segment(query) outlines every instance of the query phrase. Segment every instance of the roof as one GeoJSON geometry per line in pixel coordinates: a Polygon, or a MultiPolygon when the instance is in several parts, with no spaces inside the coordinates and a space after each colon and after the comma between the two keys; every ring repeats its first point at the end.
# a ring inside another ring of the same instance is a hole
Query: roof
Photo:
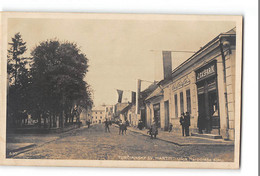
{"type": "Polygon", "coordinates": [[[159,88],[158,87],[157,83],[159,82],[155,82],[149,86],[144,90],[141,92],[140,93],[140,98],[145,99],[155,90],[157,89],[155,88],[159,88]]]}
{"type": "Polygon", "coordinates": [[[150,99],[158,97],[163,96],[163,90],[159,87],[156,89],[145,99],[146,101],[150,99]]]}
{"type": "Polygon", "coordinates": [[[132,104],[129,104],[129,105],[123,108],[120,113],[125,113],[126,112],[131,108],[132,104]]]}
{"type": "Polygon", "coordinates": [[[103,106],[96,106],[92,108],[92,111],[105,111],[105,107],[103,106]]]}
{"type": "Polygon", "coordinates": [[[125,109],[129,104],[130,103],[118,103],[114,106],[116,106],[116,111],[117,115],[119,113],[121,113],[121,111],[125,109]]]}
{"type": "Polygon", "coordinates": [[[235,27],[230,30],[224,33],[220,33],[226,35],[233,34],[231,35],[236,34],[236,27],[235,27]]]}

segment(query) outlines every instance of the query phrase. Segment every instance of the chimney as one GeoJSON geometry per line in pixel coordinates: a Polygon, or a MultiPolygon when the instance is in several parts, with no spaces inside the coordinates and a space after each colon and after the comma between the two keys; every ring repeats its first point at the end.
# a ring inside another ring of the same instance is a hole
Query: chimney
{"type": "Polygon", "coordinates": [[[171,77],[172,71],[172,64],[171,51],[162,51],[163,61],[163,69],[164,79],[171,77]]]}

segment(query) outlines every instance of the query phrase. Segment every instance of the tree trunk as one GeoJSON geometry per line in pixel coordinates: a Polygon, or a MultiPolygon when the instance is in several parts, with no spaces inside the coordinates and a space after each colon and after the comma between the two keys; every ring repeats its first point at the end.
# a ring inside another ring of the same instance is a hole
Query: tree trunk
{"type": "Polygon", "coordinates": [[[50,114],[49,119],[49,128],[53,127],[52,126],[52,114],[50,114]]]}
{"type": "Polygon", "coordinates": [[[60,121],[60,127],[63,128],[64,127],[63,120],[63,109],[60,113],[59,121],[60,119],[59,123],[60,121]]]}
{"type": "Polygon", "coordinates": [[[45,115],[45,113],[43,117],[44,119],[44,128],[46,128],[46,119],[47,119],[45,115]]]}
{"type": "Polygon", "coordinates": [[[55,127],[56,129],[57,125],[57,117],[55,113],[53,116],[53,127],[55,127]]]}
{"type": "Polygon", "coordinates": [[[38,125],[40,129],[41,126],[41,114],[38,114],[38,125]]]}

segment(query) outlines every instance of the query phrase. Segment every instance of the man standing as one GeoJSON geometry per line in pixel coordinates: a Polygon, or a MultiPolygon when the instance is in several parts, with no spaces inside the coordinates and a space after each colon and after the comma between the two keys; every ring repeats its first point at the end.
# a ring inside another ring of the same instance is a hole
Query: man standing
{"type": "Polygon", "coordinates": [[[189,132],[190,120],[190,116],[189,112],[186,112],[185,116],[184,117],[185,131],[185,135],[188,136],[189,136],[189,132]]]}
{"type": "Polygon", "coordinates": [[[91,123],[89,119],[88,118],[87,123],[88,129],[90,127],[90,123],[91,123]]]}
{"type": "Polygon", "coordinates": [[[184,114],[183,112],[180,118],[180,124],[182,127],[182,136],[184,136],[185,127],[184,114]]]}
{"type": "Polygon", "coordinates": [[[169,126],[169,132],[171,132],[173,127],[172,123],[170,123],[169,126]]]}
{"type": "Polygon", "coordinates": [[[109,122],[106,117],[105,124],[105,132],[109,132],[110,134],[109,126],[109,122]]]}

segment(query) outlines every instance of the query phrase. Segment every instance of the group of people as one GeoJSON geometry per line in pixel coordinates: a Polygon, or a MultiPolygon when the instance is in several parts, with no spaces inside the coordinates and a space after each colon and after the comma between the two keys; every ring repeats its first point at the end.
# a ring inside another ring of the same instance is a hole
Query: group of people
{"type": "Polygon", "coordinates": [[[189,136],[189,132],[190,120],[190,116],[189,112],[183,113],[185,112],[183,112],[180,118],[180,124],[182,127],[182,136],[189,136]]]}
{"type": "MultiPolygon", "coordinates": [[[[182,136],[189,136],[190,119],[190,115],[189,112],[184,113],[184,111],[181,115],[180,120],[180,124],[182,127],[182,136]]],[[[151,125],[151,127],[147,133],[152,137],[150,138],[156,138],[157,134],[158,136],[158,130],[156,122],[151,125]]],[[[127,122],[126,120],[123,124],[121,120],[118,124],[119,128],[119,134],[123,134],[122,135],[125,133],[126,134],[127,127],[129,124],[128,120],[127,122]]],[[[105,132],[110,132],[109,126],[112,125],[111,120],[110,122],[107,118],[104,123],[105,125],[105,132]]],[[[171,123],[169,126],[169,132],[173,131],[172,130],[173,125],[171,123]]]]}
{"type": "Polygon", "coordinates": [[[118,125],[119,125],[119,135],[122,134],[123,136],[124,132],[126,135],[127,126],[128,128],[129,124],[128,120],[127,120],[123,123],[121,120],[118,125]]]}
{"type": "MultiPolygon", "coordinates": [[[[118,123],[119,129],[119,136],[121,134],[123,134],[121,135],[126,134],[127,126],[129,126],[129,123],[127,119],[124,123],[120,120],[118,123]]],[[[104,123],[105,125],[105,132],[109,132],[110,133],[109,125],[110,127],[112,124],[112,122],[110,120],[106,119],[104,123]]]]}

